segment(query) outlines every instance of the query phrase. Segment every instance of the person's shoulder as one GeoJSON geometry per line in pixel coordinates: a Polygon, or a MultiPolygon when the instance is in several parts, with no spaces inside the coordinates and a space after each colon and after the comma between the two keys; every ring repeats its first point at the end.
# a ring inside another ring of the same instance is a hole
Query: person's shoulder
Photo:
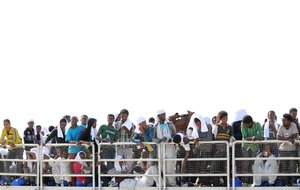
{"type": "Polygon", "coordinates": [[[102,128],[104,128],[108,126],[105,124],[101,124],[103,125],[100,125],[99,129],[102,128]]]}
{"type": "Polygon", "coordinates": [[[297,125],[293,122],[291,122],[291,126],[292,128],[296,128],[297,130],[297,125]]]}

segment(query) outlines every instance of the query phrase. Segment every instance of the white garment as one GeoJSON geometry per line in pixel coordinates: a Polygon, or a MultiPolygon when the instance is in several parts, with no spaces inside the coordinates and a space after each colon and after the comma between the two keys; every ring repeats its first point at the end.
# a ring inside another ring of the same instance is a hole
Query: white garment
{"type": "Polygon", "coordinates": [[[136,187],[152,187],[155,181],[156,185],[157,187],[159,183],[159,181],[158,177],[150,176],[147,175],[153,175],[158,174],[158,168],[155,166],[150,166],[147,170],[142,178],[140,179],[136,185],[136,187]]]}
{"type": "Polygon", "coordinates": [[[134,179],[124,179],[121,183],[120,181],[119,190],[134,190],[137,183],[138,182],[134,179]]]}
{"type": "MultiPolygon", "coordinates": [[[[70,162],[60,162],[60,169],[63,173],[64,174],[71,174],[70,169],[70,162]]],[[[69,176],[65,176],[67,177],[63,177],[63,181],[64,180],[68,182],[71,182],[71,177],[69,176]]],[[[65,160],[65,158],[60,158],[63,160],[65,160]]]]}
{"type": "Polygon", "coordinates": [[[235,118],[233,122],[237,121],[241,121],[243,118],[243,117],[247,115],[247,113],[245,109],[242,109],[238,111],[235,113],[235,118]]]}
{"type": "Polygon", "coordinates": [[[121,172],[122,170],[120,163],[121,160],[123,159],[122,156],[118,156],[120,155],[116,156],[115,160],[116,160],[114,163],[114,167],[117,172],[121,172]]]}
{"type": "MultiPolygon", "coordinates": [[[[161,155],[160,159],[161,163],[161,168],[165,167],[164,166],[163,157],[165,156],[166,159],[172,159],[176,158],[176,149],[174,145],[175,144],[166,144],[165,147],[165,154],[164,156],[163,148],[165,143],[162,143],[158,145],[161,146],[161,155]]],[[[166,163],[166,173],[171,174],[175,174],[176,162],[177,161],[169,161],[167,162],[166,163]]],[[[176,187],[176,177],[172,176],[173,177],[166,177],[166,184],[171,187],[176,187]]]]}
{"type": "Polygon", "coordinates": [[[57,129],[57,137],[60,138],[64,138],[64,134],[65,134],[62,130],[60,126],[58,126],[57,129]]]}
{"type": "Polygon", "coordinates": [[[129,131],[130,131],[133,125],[133,123],[128,119],[124,122],[126,123],[123,123],[121,127],[125,126],[129,131]]]}
{"type": "Polygon", "coordinates": [[[176,133],[181,136],[181,140],[180,144],[184,149],[186,151],[190,151],[190,144],[189,143],[185,144],[184,141],[184,135],[181,133],[176,133]]]}
{"type": "Polygon", "coordinates": [[[82,165],[82,167],[87,167],[87,164],[84,162],[82,160],[80,156],[80,153],[84,153],[86,159],[86,153],[82,151],[81,151],[79,152],[78,152],[75,158],[76,161],[82,165]]]}
{"type": "MultiPolygon", "coordinates": [[[[59,165],[59,160],[61,160],[60,156],[59,158],[55,159],[57,160],[53,159],[49,159],[52,161],[50,162],[49,163],[50,167],[51,165],[52,170],[52,174],[57,174],[55,175],[62,174],[61,172],[60,163],[59,165]]],[[[56,184],[60,184],[61,182],[62,177],[56,176],[54,176],[54,179],[56,184]]]]}
{"type": "Polygon", "coordinates": [[[199,138],[198,130],[196,125],[194,121],[195,118],[198,118],[201,122],[201,132],[207,132],[208,130],[207,124],[206,123],[204,119],[200,114],[194,113],[191,118],[187,128],[187,133],[188,131],[188,130],[191,126],[193,129],[192,137],[195,138],[199,138]]]}
{"type": "MultiPolygon", "coordinates": [[[[278,168],[277,161],[275,160],[266,160],[265,164],[263,161],[264,160],[255,160],[254,164],[252,167],[253,173],[256,174],[277,174],[278,172],[278,168]]],[[[274,184],[277,177],[278,176],[255,176],[253,177],[254,185],[261,185],[262,181],[268,180],[269,184],[274,184]]],[[[275,158],[274,155],[270,155],[269,158],[275,158]]],[[[260,157],[261,153],[256,157],[260,157]]]]}
{"type": "MultiPolygon", "coordinates": [[[[264,126],[264,137],[269,138],[270,134],[270,120],[268,119],[264,126]]],[[[274,124],[277,132],[277,129],[278,131],[279,126],[276,120],[275,120],[274,124]]]]}
{"type": "Polygon", "coordinates": [[[91,139],[92,140],[94,140],[97,135],[97,128],[91,127],[91,133],[90,131],[91,139]]]}
{"type": "Polygon", "coordinates": [[[212,121],[210,117],[204,117],[204,119],[207,125],[211,125],[212,126],[213,125],[212,121]]]}
{"type": "Polygon", "coordinates": [[[168,124],[168,120],[166,120],[164,121],[165,127],[164,125],[162,129],[161,126],[162,124],[160,123],[157,124],[157,138],[159,139],[163,139],[165,136],[168,140],[171,139],[173,134],[172,133],[170,128],[168,124]]]}

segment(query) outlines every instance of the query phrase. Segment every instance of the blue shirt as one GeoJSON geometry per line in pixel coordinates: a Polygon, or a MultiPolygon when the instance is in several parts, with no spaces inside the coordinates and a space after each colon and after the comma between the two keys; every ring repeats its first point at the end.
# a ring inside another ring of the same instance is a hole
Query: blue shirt
{"type": "MultiPolygon", "coordinates": [[[[85,127],[81,125],[82,126],[78,126],[75,128],[69,128],[66,135],[66,141],[76,141],[78,142],[83,129],[85,128],[85,127]]],[[[83,150],[83,147],[81,146],[69,146],[68,151],[68,153],[73,154],[77,154],[78,152],[83,150]]]]}
{"type": "Polygon", "coordinates": [[[135,133],[132,139],[132,142],[137,142],[135,143],[142,142],[152,142],[153,134],[153,127],[150,125],[148,125],[144,134],[141,134],[135,133]]]}

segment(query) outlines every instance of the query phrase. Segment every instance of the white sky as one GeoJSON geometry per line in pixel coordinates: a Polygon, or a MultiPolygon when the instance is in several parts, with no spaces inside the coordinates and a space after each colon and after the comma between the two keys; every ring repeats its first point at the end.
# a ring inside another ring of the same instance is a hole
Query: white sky
{"type": "Polygon", "coordinates": [[[9,118],[14,126],[22,132],[27,125],[27,120],[32,118],[43,127],[56,124],[64,114],[79,115],[85,114],[98,119],[98,124],[105,122],[107,113],[119,112],[122,108],[128,108],[131,120],[135,122],[138,116],[153,117],[158,109],[166,109],[168,115],[177,112],[183,113],[188,109],[211,117],[221,110],[228,110],[229,120],[233,119],[235,111],[244,107],[257,121],[262,122],[270,108],[275,110],[279,118],[292,107],[300,109],[299,94],[300,24],[300,1],[254,1],[214,1],[173,1],[145,1],[115,0],[99,1],[0,1],[0,119],[9,118]]]}

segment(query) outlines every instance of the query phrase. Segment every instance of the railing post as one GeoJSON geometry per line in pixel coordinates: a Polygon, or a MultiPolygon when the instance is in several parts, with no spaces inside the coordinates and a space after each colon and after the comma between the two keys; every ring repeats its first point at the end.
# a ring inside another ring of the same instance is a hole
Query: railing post
{"type": "Polygon", "coordinates": [[[157,152],[158,166],[158,178],[159,182],[158,186],[158,190],[161,190],[162,186],[161,179],[161,151],[160,153],[161,149],[161,148],[159,144],[156,144],[157,150],[156,148],[157,152]]]}
{"type": "Polygon", "coordinates": [[[226,142],[227,152],[227,156],[226,154],[227,158],[227,189],[230,190],[230,149],[229,144],[230,143],[226,142]]]}
{"type": "Polygon", "coordinates": [[[101,158],[100,154],[101,146],[101,142],[99,143],[97,149],[98,147],[98,156],[97,154],[98,158],[98,164],[99,162],[98,169],[98,190],[101,190],[102,186],[101,179],[101,158]]]}
{"type": "Polygon", "coordinates": [[[163,143],[159,144],[163,146],[163,155],[161,155],[163,158],[163,165],[162,163],[163,167],[163,190],[166,190],[166,158],[165,160],[166,156],[165,158],[166,150],[166,143],[162,142],[163,143]]]}
{"type": "Polygon", "coordinates": [[[235,148],[236,142],[233,142],[232,145],[232,190],[235,190],[235,171],[236,173],[235,166],[235,148]]]}

